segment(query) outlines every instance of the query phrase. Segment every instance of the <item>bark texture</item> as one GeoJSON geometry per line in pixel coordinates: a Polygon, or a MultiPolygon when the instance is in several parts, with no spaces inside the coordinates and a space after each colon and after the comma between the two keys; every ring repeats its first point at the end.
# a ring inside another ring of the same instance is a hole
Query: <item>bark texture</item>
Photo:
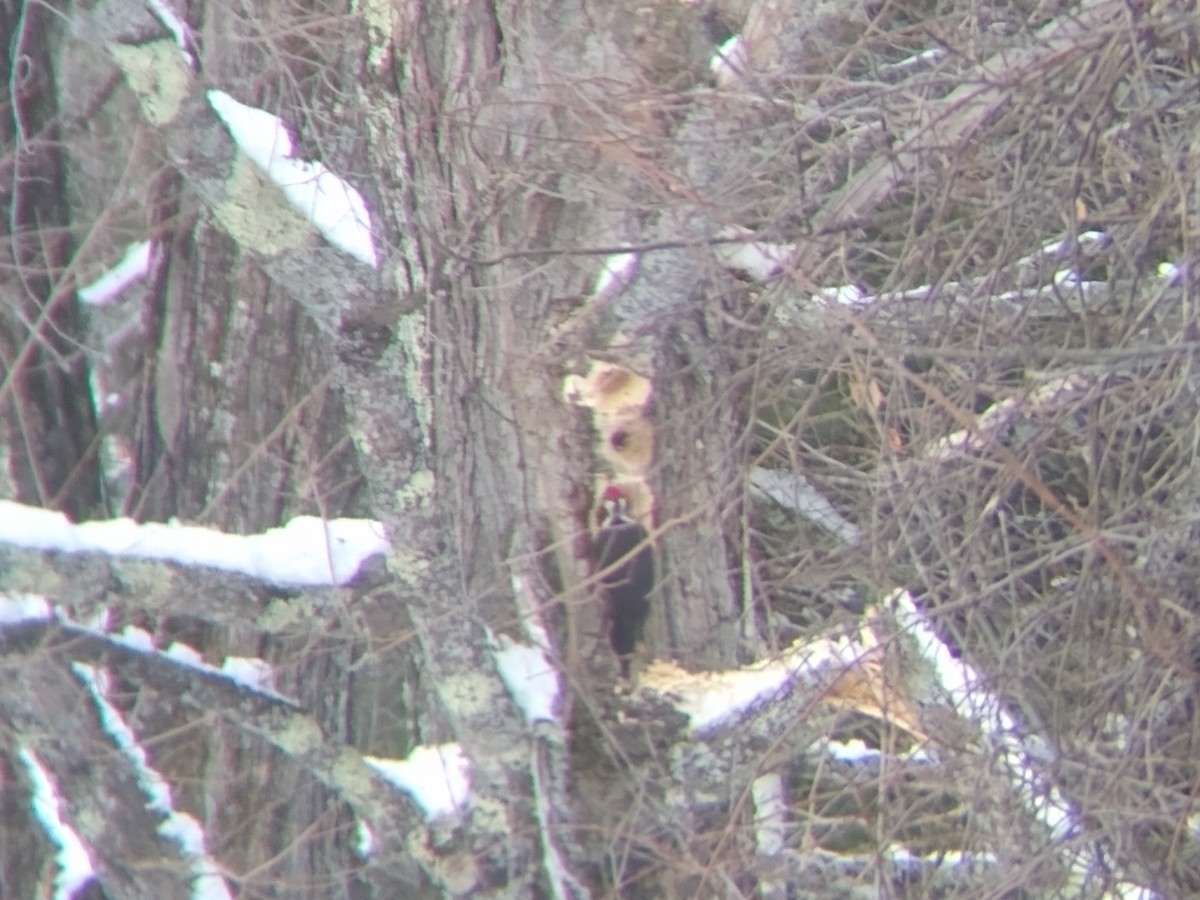
{"type": "Polygon", "coordinates": [[[55,849],[39,837],[30,809],[31,753],[56,780],[66,819],[94,850],[98,882],[109,897],[187,897],[196,863],[164,836],[131,759],[114,745],[88,672],[100,679],[238,896],[296,898],[682,896],[1103,896],[1133,880],[1171,897],[1196,892],[1189,540],[1193,501],[1190,273],[1158,283],[1148,273],[1165,246],[1190,261],[1194,114],[1178,111],[1198,62],[1188,12],[1086,0],[1074,12],[954,3],[403,2],[181,5],[180,41],[163,9],[128,0],[48,5],[0,0],[0,70],[12,75],[0,125],[0,496],[86,518],[123,515],[257,533],[299,514],[381,518],[394,548],[344,588],[286,590],[243,577],[145,562],[0,547],[0,592],[48,596],[67,615],[0,630],[0,895],[47,894],[55,849]],[[644,655],[678,664],[659,676],[678,690],[619,697],[588,557],[597,485],[621,473],[561,388],[600,358],[650,378],[654,457],[645,477],[659,576],[644,655]],[[300,157],[324,162],[367,197],[379,267],[368,267],[327,243],[237,148],[210,102],[214,88],[285,119],[300,157]],[[996,737],[930,686],[914,705],[891,689],[927,676],[896,611],[877,602],[909,587],[923,612],[994,689],[1013,732],[996,737]],[[700,671],[729,669],[780,649],[804,628],[822,633],[770,695],[736,721],[698,727],[678,710],[700,671]],[[434,822],[363,759],[456,743],[470,762],[470,803],[434,822]],[[557,720],[527,723],[496,667],[497,650],[539,639],[541,625],[561,692],[557,720]],[[195,648],[208,665],[248,655],[271,663],[281,699],[251,693],[115,639],[125,626],[195,648]],[[1086,838],[1055,836],[1002,751],[1023,739],[1054,756],[1040,771],[1086,838]],[[76,293],[143,239],[154,243],[148,275],[115,302],[89,308],[76,293]],[[825,524],[748,486],[754,468],[824,490],[825,524]],[[740,28],[746,47],[734,88],[713,88],[711,47],[740,28]],[[637,274],[612,293],[594,290],[603,259],[633,247],[637,274]],[[1086,256],[1080,228],[1105,209],[1127,241],[1086,256]],[[1089,772],[1098,760],[1137,819],[1100,804],[1089,772]],[[830,283],[877,292],[859,306],[817,291],[830,283]],[[763,776],[776,777],[791,805],[768,816],[763,776]],[[861,759],[826,754],[832,740],[873,742],[861,759]],[[1047,128],[1025,127],[1054,96],[1069,100],[1047,128]],[[1116,660],[1110,676],[1070,680],[1097,658],[1116,660]],[[1060,235],[1070,238],[1034,254],[1028,235],[1060,235]],[[1074,377],[1098,358],[1114,372],[1074,377]],[[80,625],[105,612],[108,635],[80,625]]]}

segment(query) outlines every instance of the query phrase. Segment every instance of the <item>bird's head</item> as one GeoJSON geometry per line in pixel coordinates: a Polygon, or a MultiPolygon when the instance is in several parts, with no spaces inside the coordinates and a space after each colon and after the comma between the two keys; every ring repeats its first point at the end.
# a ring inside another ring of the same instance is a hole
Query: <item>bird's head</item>
{"type": "Polygon", "coordinates": [[[629,521],[628,497],[624,490],[615,485],[608,485],[604,490],[601,497],[601,505],[598,515],[598,521],[601,527],[619,523],[629,521]]]}

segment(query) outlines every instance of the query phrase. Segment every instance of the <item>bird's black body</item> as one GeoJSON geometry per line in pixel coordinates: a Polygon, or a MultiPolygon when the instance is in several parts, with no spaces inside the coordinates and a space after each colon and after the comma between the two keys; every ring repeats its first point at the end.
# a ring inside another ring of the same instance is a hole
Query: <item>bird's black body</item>
{"type": "Polygon", "coordinates": [[[595,570],[600,574],[610,631],[611,645],[620,662],[622,674],[628,678],[631,657],[643,635],[644,627],[650,611],[649,596],[655,581],[653,552],[648,542],[646,529],[628,517],[625,496],[612,487],[606,493],[595,545],[595,570]]]}

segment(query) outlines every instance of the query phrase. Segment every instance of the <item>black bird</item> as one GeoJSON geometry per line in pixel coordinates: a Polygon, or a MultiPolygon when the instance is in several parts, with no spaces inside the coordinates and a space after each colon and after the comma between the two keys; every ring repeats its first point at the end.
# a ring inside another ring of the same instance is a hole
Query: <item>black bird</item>
{"type": "Polygon", "coordinates": [[[642,637],[650,609],[649,595],[654,585],[655,567],[653,551],[649,543],[647,530],[629,516],[627,495],[618,486],[610,485],[604,491],[598,518],[599,527],[595,543],[595,572],[600,575],[613,650],[619,659],[622,677],[629,678],[631,657],[642,637]]]}

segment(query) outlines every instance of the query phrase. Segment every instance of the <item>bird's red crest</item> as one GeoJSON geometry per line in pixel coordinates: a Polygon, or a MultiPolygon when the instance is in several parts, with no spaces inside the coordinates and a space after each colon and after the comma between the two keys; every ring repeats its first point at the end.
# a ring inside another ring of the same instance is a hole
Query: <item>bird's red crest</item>
{"type": "Polygon", "coordinates": [[[615,485],[610,484],[603,490],[599,507],[596,512],[596,523],[602,527],[626,520],[628,513],[628,498],[626,492],[615,485]]]}

